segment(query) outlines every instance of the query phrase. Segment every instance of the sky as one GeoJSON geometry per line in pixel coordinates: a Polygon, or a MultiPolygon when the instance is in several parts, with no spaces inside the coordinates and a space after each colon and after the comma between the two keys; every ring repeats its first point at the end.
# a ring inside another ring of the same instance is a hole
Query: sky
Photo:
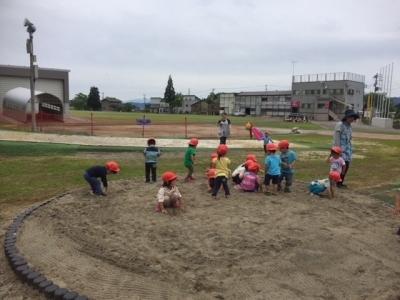
{"type": "Polygon", "coordinates": [[[103,96],[116,97],[125,101],[138,98],[163,97],[169,74],[173,79],[175,91],[205,97],[211,92],[230,92],[290,89],[293,70],[295,74],[310,74],[332,72],[350,72],[365,75],[368,93],[373,82],[372,76],[386,65],[394,63],[392,89],[391,96],[400,96],[400,0],[371,0],[282,0],[278,1],[266,0],[129,0],[97,1],[75,0],[65,1],[43,0],[0,0],[0,64],[29,66],[29,58],[25,46],[28,35],[22,22],[27,17],[37,28],[34,37],[34,48],[39,67],[69,69],[71,98],[79,92],[88,94],[91,86],[97,86],[103,96]]]}

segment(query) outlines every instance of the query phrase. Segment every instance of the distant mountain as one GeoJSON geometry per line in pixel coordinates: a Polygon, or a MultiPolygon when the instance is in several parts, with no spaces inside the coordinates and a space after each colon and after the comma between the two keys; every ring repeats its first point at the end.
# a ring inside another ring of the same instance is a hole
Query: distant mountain
{"type": "MultiPolygon", "coordinates": [[[[143,101],[143,99],[134,99],[132,100],[126,101],[126,103],[132,103],[137,109],[142,110],[144,109],[144,105],[145,105],[143,101]]],[[[149,104],[150,102],[150,100],[146,100],[146,104],[149,104]]]]}
{"type": "Polygon", "coordinates": [[[400,97],[392,97],[391,100],[392,98],[392,102],[394,106],[399,106],[400,108],[400,97]]]}

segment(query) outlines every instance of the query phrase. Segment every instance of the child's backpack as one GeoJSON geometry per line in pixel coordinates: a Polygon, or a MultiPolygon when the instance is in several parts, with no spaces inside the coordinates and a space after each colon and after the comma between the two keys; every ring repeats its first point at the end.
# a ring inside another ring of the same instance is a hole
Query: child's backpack
{"type": "Polygon", "coordinates": [[[248,191],[255,191],[257,187],[257,176],[255,173],[251,172],[246,172],[244,175],[243,179],[240,184],[240,186],[243,190],[248,191]]]}
{"type": "Polygon", "coordinates": [[[319,181],[312,181],[309,185],[309,192],[313,194],[317,195],[323,192],[327,189],[326,185],[325,185],[319,181]]]}

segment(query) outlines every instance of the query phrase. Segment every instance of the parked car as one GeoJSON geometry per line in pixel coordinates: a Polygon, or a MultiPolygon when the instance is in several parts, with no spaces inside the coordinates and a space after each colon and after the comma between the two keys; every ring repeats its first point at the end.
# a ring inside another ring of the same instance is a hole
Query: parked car
{"type": "Polygon", "coordinates": [[[241,111],[236,111],[238,112],[234,112],[233,115],[236,116],[246,116],[246,113],[245,113],[241,111]]]}
{"type": "Polygon", "coordinates": [[[298,113],[290,113],[289,115],[285,117],[285,121],[292,122],[308,122],[308,118],[304,114],[298,113]]]}

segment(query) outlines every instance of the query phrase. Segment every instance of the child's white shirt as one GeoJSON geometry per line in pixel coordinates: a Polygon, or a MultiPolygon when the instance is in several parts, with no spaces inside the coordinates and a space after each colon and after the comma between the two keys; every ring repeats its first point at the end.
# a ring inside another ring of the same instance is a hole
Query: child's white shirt
{"type": "Polygon", "coordinates": [[[170,189],[167,187],[161,187],[158,192],[157,197],[157,199],[159,203],[163,203],[165,200],[169,200],[171,197],[180,198],[182,197],[181,193],[180,193],[178,188],[175,186],[170,189]]]}
{"type": "Polygon", "coordinates": [[[244,164],[242,164],[238,166],[232,173],[232,177],[235,177],[237,175],[244,174],[245,170],[244,164]]]}
{"type": "Polygon", "coordinates": [[[330,188],[330,180],[328,178],[324,179],[316,180],[317,183],[322,185],[326,187],[327,189],[330,188]]]}

